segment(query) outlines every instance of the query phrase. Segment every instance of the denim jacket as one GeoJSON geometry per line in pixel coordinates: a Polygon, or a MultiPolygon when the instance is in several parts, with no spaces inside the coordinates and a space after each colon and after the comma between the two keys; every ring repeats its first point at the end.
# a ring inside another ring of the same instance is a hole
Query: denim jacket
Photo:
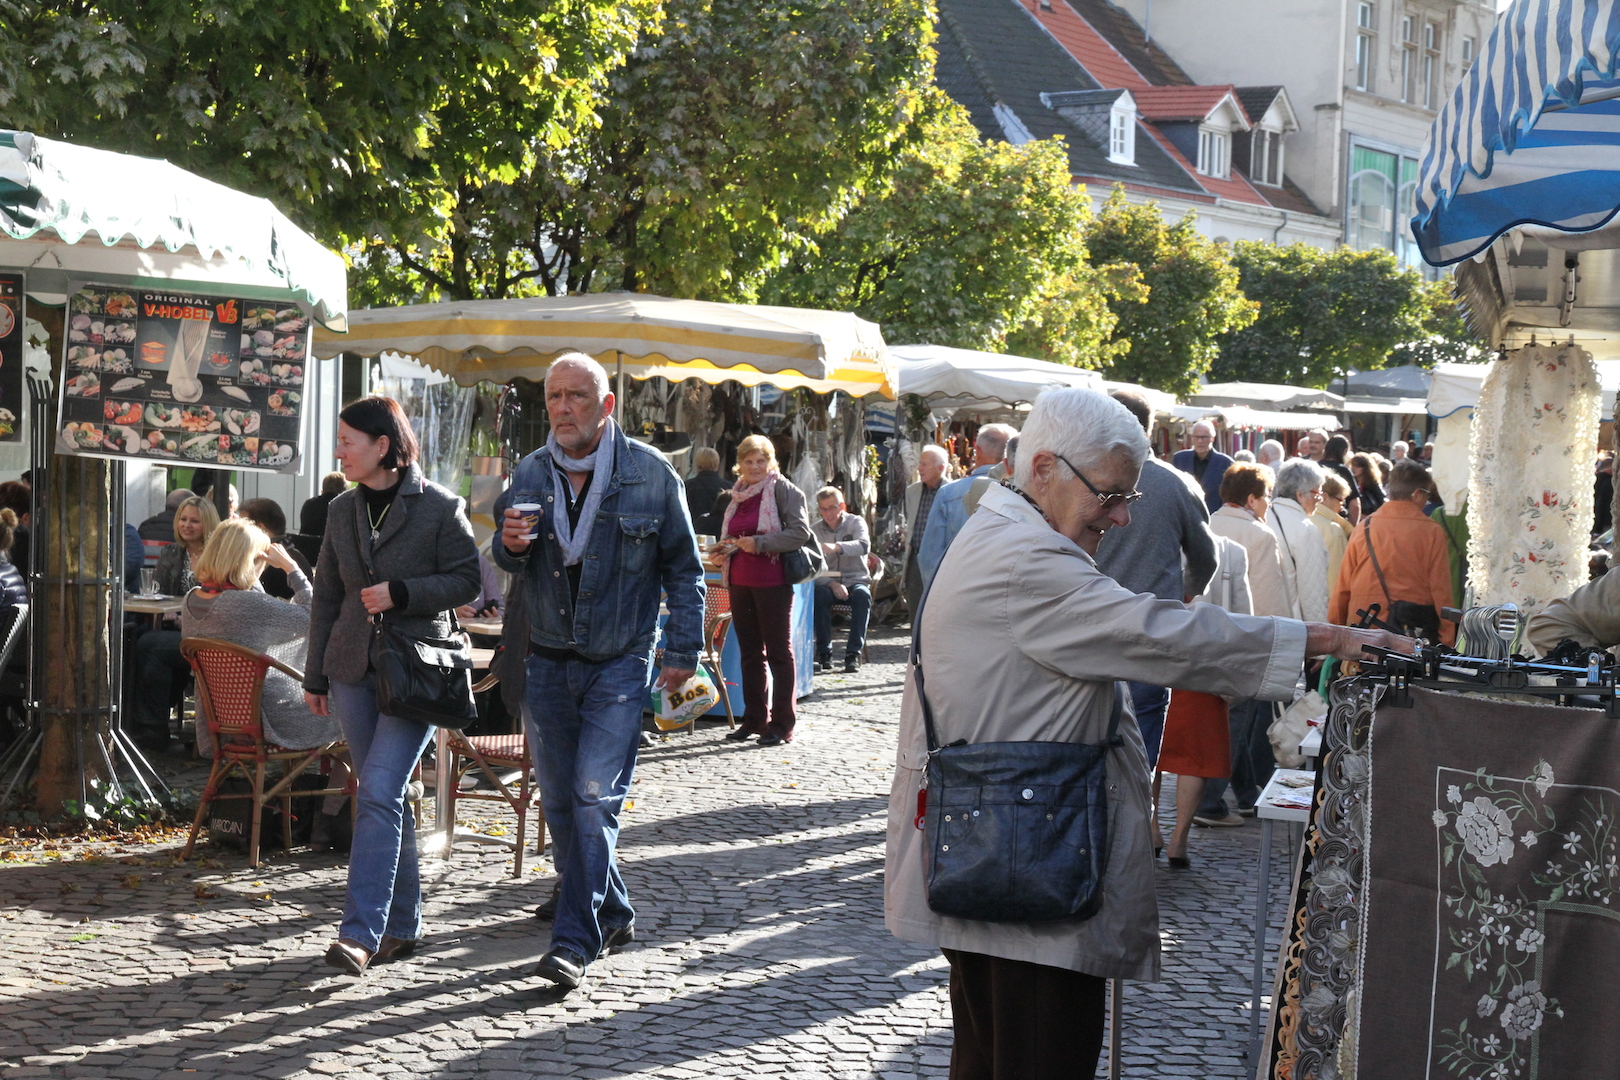
{"type": "Polygon", "coordinates": [[[614,471],[597,513],[583,560],[577,609],[572,603],[560,547],[547,523],[552,513],[567,513],[564,498],[554,498],[555,469],[544,446],[518,463],[510,486],[496,502],[495,517],[500,523],[516,492],[538,493],[543,510],[538,537],[523,556],[513,556],[498,539],[490,546],[497,566],[520,577],[530,619],[530,641],[543,647],[573,650],[596,662],[650,650],[656,637],[661,593],[670,612],[664,631],[664,666],[696,669],[703,633],[705,584],[681,480],[655,450],[626,437],[614,426],[614,471]]]}

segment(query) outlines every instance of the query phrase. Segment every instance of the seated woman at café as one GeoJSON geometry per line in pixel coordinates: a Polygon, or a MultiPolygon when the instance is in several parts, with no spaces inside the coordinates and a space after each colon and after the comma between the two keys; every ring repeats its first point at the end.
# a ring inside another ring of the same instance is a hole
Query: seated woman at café
{"type": "MultiPolygon", "coordinates": [[[[257,526],[240,518],[226,521],[216,529],[196,566],[198,586],[186,595],[180,616],[183,638],[207,638],[228,641],[254,649],[296,669],[305,661],[313,587],[284,547],[275,543],[257,526]],[[283,570],[295,596],[290,604],[256,588],[267,565],[283,570]]],[[[260,706],[265,741],[291,749],[313,748],[343,739],[336,716],[316,716],[307,708],[301,684],[273,667],[267,672],[260,706]]],[[[318,847],[344,797],[328,796],[315,825],[313,841],[318,847]]],[[[198,727],[198,750],[205,756],[213,755],[213,741],[204,724],[198,727]]],[[[342,786],[347,774],[334,778],[334,786],[342,786]]]]}
{"type": "MultiPolygon", "coordinates": [[[[170,719],[177,688],[189,677],[189,666],[179,652],[180,632],[172,628],[152,629],[135,638],[129,652],[133,680],[132,693],[125,712],[124,729],[147,753],[163,753],[170,747],[170,719]]],[[[173,514],[174,543],[164,548],[153,572],[156,592],[166,596],[182,596],[197,584],[195,569],[214,530],[219,526],[219,517],[212,501],[194,495],[179,503],[173,514]]]]}

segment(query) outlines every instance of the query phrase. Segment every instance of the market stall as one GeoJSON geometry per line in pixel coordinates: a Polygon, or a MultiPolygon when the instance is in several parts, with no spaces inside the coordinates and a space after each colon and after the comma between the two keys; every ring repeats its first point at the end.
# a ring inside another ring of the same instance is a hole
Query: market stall
{"type": "MultiPolygon", "coordinates": [[[[881,334],[875,325],[848,313],[679,300],[643,294],[605,294],[441,303],[354,311],[347,334],[315,332],[314,356],[399,354],[437,372],[463,387],[485,385],[496,402],[498,455],[512,460],[544,441],[544,409],[536,386],[553,358],[574,349],[594,355],[615,377],[618,417],[624,428],[678,460],[690,446],[715,446],[725,461],[736,442],[756,428],[771,434],[785,475],[811,492],[830,480],[840,479],[858,508],[868,473],[861,399],[869,394],[894,397],[893,378],[881,334]]],[[[504,463],[491,454],[469,485],[474,526],[486,537],[495,527],[489,511],[501,488],[504,463]]],[[[798,585],[794,629],[800,694],[813,690],[814,656],[810,585],[798,585]]],[[[445,474],[459,476],[474,455],[452,438],[445,441],[445,474]]],[[[739,685],[734,643],[728,646],[727,682],[739,685]]]]}
{"type": "MultiPolygon", "coordinates": [[[[122,624],[125,465],[161,459],[187,425],[213,467],[295,469],[308,433],[298,401],[318,375],[305,358],[304,341],[311,322],[340,331],[346,326],[346,273],[343,260],[296,227],[268,202],[212,183],[161,161],[100,151],[13,131],[0,131],[0,367],[0,421],[26,419],[33,492],[29,628],[30,728],[0,763],[5,800],[34,769],[37,804],[54,813],[68,797],[86,803],[89,778],[104,780],[113,795],[154,795],[155,776],[120,728],[123,636],[108,629],[122,624]],[[27,403],[15,396],[23,385],[18,354],[8,347],[12,333],[27,334],[61,364],[53,385],[48,368],[30,379],[27,403]]],[[[0,438],[23,435],[18,423],[0,438]]]]}

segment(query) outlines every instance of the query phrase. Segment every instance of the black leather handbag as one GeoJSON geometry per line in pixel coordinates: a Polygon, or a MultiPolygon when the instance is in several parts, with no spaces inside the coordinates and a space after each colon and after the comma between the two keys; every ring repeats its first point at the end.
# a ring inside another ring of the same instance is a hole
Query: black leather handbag
{"type": "Polygon", "coordinates": [[[927,900],[931,909],[942,915],[987,922],[1043,922],[1087,919],[1100,910],[1108,847],[1106,755],[1124,742],[1117,732],[1123,710],[1117,683],[1106,740],[1095,744],[1030,741],[939,745],[921,663],[920,614],[914,621],[911,664],[924,719],[928,750],[922,809],[927,900]]]}
{"type": "Polygon", "coordinates": [[[826,560],[817,541],[813,540],[810,544],[783,553],[780,557],[780,564],[787,584],[793,585],[809,581],[821,575],[826,569],[826,560]]]}
{"type": "MultiPolygon", "coordinates": [[[[449,638],[419,637],[405,632],[379,614],[372,616],[371,658],[376,680],[376,697],[379,714],[452,729],[466,728],[479,718],[472,690],[472,657],[470,645],[451,611],[453,636],[449,638]]],[[[376,585],[376,575],[356,535],[356,544],[369,581],[376,585]]]]}

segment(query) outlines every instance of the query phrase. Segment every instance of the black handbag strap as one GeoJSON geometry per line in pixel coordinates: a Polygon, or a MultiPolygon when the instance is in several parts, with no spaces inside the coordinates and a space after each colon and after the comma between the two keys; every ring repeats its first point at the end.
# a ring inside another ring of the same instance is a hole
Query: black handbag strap
{"type": "MultiPolygon", "coordinates": [[[[366,574],[368,582],[372,585],[378,584],[376,572],[370,560],[366,557],[358,529],[357,528],[354,538],[357,555],[366,574]]],[[[449,612],[451,624],[451,638],[464,633],[455,609],[451,608],[449,612]]],[[[381,627],[382,613],[367,617],[375,627],[381,627]]]]}
{"type": "MultiPolygon", "coordinates": [[[[912,638],[910,654],[910,664],[916,684],[924,721],[927,747],[931,755],[940,749],[933,711],[926,692],[921,650],[921,630],[922,614],[933,584],[938,578],[937,574],[926,583],[916,611],[912,613],[912,638]]],[[[1118,729],[1122,714],[1121,694],[1118,681],[1112,683],[1113,701],[1105,744],[1116,747],[1121,742],[1118,729]]],[[[950,746],[966,745],[966,740],[960,740],[950,746]]]]}
{"type": "Polygon", "coordinates": [[[1392,614],[1394,603],[1378,560],[1372,539],[1370,529],[1371,517],[1363,518],[1363,529],[1370,559],[1392,614]]]}

